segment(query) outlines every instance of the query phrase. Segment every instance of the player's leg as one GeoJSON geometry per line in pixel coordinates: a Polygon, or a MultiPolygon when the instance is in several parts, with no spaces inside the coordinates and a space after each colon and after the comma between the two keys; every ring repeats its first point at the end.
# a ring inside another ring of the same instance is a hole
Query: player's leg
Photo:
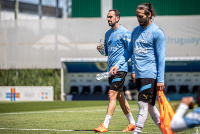
{"type": "Polygon", "coordinates": [[[153,107],[150,103],[149,105],[149,109],[148,110],[150,114],[151,117],[156,125],[160,128],[160,114],[158,110],[154,105],[153,107]]]}
{"type": "Polygon", "coordinates": [[[108,94],[109,98],[109,102],[107,110],[107,113],[103,124],[102,124],[97,128],[93,129],[97,132],[108,132],[108,126],[110,122],[111,119],[116,107],[116,100],[118,92],[119,91],[112,90],[110,89],[108,94]]]}
{"type": "Polygon", "coordinates": [[[126,90],[125,93],[129,100],[132,100],[132,98],[130,90],[126,90]]]}
{"type": "Polygon", "coordinates": [[[152,100],[150,104],[149,102],[149,107],[148,112],[149,110],[150,115],[154,122],[159,128],[160,130],[160,114],[158,110],[155,106],[155,102],[157,94],[157,92],[156,87],[157,83],[155,79],[154,84],[152,87],[153,91],[153,95],[151,100],[152,100]]]}
{"type": "Polygon", "coordinates": [[[138,94],[139,94],[137,89],[133,89],[135,90],[131,90],[131,94],[135,93],[133,94],[135,94],[134,97],[135,100],[138,100],[138,94]]]}
{"type": "Polygon", "coordinates": [[[134,130],[136,126],[135,124],[135,120],[134,120],[132,115],[131,112],[130,107],[127,100],[126,100],[123,92],[123,88],[125,79],[127,73],[123,72],[120,72],[119,75],[120,78],[122,78],[121,80],[117,82],[117,85],[119,89],[118,89],[119,91],[117,96],[117,100],[119,101],[121,108],[123,112],[127,118],[129,122],[129,125],[122,131],[132,131],[134,130]]]}
{"type": "Polygon", "coordinates": [[[117,95],[117,100],[119,101],[121,108],[125,115],[129,114],[130,113],[131,113],[129,104],[128,103],[126,99],[125,98],[123,91],[124,84],[125,78],[127,73],[123,72],[122,71],[119,75],[121,76],[118,76],[122,78],[120,79],[122,80],[118,81],[117,85],[118,83],[118,89],[119,87],[118,91],[119,91],[117,95]]]}
{"type": "Polygon", "coordinates": [[[136,127],[134,133],[135,134],[140,134],[142,132],[142,128],[143,128],[145,123],[148,116],[148,102],[138,101],[139,111],[137,119],[136,127]]]}
{"type": "Polygon", "coordinates": [[[127,118],[129,122],[129,125],[122,131],[133,131],[134,130],[136,126],[135,121],[133,117],[131,112],[130,107],[127,100],[125,99],[124,94],[123,92],[119,92],[117,96],[117,100],[119,101],[121,108],[123,112],[127,118]]]}
{"type": "Polygon", "coordinates": [[[140,134],[142,131],[143,126],[144,128],[144,122],[145,124],[148,114],[149,104],[151,104],[153,96],[153,91],[155,90],[153,90],[155,82],[155,79],[147,78],[138,78],[140,79],[136,79],[136,84],[139,91],[138,100],[139,112],[136,125],[136,130],[135,128],[134,134],[140,134]]]}
{"type": "Polygon", "coordinates": [[[116,107],[116,100],[118,92],[119,91],[112,90],[110,89],[108,94],[109,100],[108,108],[107,111],[107,115],[108,115],[112,116],[116,107]]]}
{"type": "Polygon", "coordinates": [[[104,123],[97,128],[93,129],[97,132],[107,132],[108,130],[108,126],[112,117],[113,114],[116,107],[116,101],[117,95],[119,91],[119,87],[121,86],[121,82],[120,82],[122,78],[121,79],[121,74],[120,72],[116,72],[118,73],[110,77],[109,78],[109,83],[111,86],[108,94],[109,100],[108,108],[107,109],[107,113],[105,118],[104,123]]]}
{"type": "Polygon", "coordinates": [[[125,81],[126,73],[124,72],[120,72],[119,70],[119,72],[110,78],[109,77],[109,82],[111,86],[109,92],[108,97],[109,95],[109,102],[108,106],[107,113],[104,123],[105,127],[108,127],[109,121],[107,118],[107,116],[112,117],[113,114],[115,110],[116,106],[116,101],[119,91],[120,93],[123,89],[124,81],[125,81]]]}
{"type": "Polygon", "coordinates": [[[119,92],[117,96],[117,97],[118,102],[119,100],[120,106],[122,110],[125,115],[131,113],[130,108],[130,107],[127,100],[125,99],[124,94],[123,92],[119,92]]]}

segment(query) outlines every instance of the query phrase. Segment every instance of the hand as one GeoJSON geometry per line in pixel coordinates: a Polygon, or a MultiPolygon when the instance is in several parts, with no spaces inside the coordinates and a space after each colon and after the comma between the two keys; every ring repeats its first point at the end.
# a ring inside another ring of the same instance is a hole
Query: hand
{"type": "Polygon", "coordinates": [[[117,73],[117,69],[118,70],[120,69],[116,66],[114,66],[110,69],[109,73],[113,75],[117,73]],[[114,72],[113,73],[113,71],[114,71],[114,72]]]}
{"type": "Polygon", "coordinates": [[[181,101],[181,103],[185,103],[186,105],[190,106],[193,101],[193,97],[183,97],[181,101]]]}
{"type": "Polygon", "coordinates": [[[135,73],[133,73],[132,72],[131,77],[133,81],[134,84],[135,82],[135,73]]]}
{"type": "Polygon", "coordinates": [[[165,83],[157,83],[157,87],[156,88],[159,92],[159,90],[163,91],[165,87],[164,84],[165,83]]]}
{"type": "Polygon", "coordinates": [[[97,46],[97,49],[100,53],[101,47],[101,45],[99,43],[97,46]]]}

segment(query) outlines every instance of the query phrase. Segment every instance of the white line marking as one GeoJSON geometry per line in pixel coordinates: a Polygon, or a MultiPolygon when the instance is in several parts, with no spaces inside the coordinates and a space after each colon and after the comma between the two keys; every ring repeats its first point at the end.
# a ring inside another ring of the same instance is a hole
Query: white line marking
{"type": "MultiPolygon", "coordinates": [[[[13,128],[0,128],[0,130],[12,130],[25,131],[64,131],[68,132],[72,131],[76,131],[79,132],[77,131],[84,132],[94,132],[94,130],[66,130],[52,129],[27,129],[13,128]]],[[[120,132],[120,133],[123,131],[107,131],[110,132],[120,132]]],[[[160,132],[152,132],[155,133],[162,133],[160,132]]],[[[144,133],[150,133],[148,132],[141,132],[144,133]]]]}
{"type": "MultiPolygon", "coordinates": [[[[76,112],[104,112],[108,110],[88,110],[86,111],[47,111],[33,112],[21,112],[17,113],[19,112],[13,113],[0,113],[0,117],[2,115],[11,115],[26,114],[34,114],[49,113],[58,113],[71,112],[75,113],[76,112]]],[[[132,109],[134,110],[130,110],[133,111],[137,111],[140,109],[132,109]]],[[[121,110],[114,110],[117,111],[123,111],[121,110]]]]}

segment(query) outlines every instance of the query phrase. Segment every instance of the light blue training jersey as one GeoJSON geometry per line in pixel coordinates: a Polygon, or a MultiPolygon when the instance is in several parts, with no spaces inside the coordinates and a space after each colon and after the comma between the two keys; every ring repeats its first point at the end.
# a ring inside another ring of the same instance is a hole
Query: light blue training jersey
{"type": "Polygon", "coordinates": [[[166,46],[164,33],[157,25],[152,22],[149,26],[144,29],[140,26],[135,27],[132,32],[131,41],[131,45],[130,43],[129,47],[118,63],[115,65],[120,68],[121,68],[126,61],[133,55],[132,65],[133,65],[132,73],[135,73],[135,78],[150,78],[157,79],[157,82],[164,83],[165,60],[165,46],[166,46]]]}
{"type": "Polygon", "coordinates": [[[191,128],[195,127],[199,125],[200,125],[200,107],[197,107],[196,109],[188,113],[184,118],[185,121],[188,127],[191,128]]]}
{"type": "MultiPolygon", "coordinates": [[[[105,52],[107,57],[108,55],[107,67],[107,71],[109,71],[113,65],[114,66],[120,59],[120,58],[124,53],[128,47],[130,43],[131,39],[131,33],[125,28],[121,25],[115,30],[112,30],[112,28],[106,32],[105,37],[105,52]]],[[[127,62],[119,69],[119,71],[123,71],[128,72],[127,62]]]]}

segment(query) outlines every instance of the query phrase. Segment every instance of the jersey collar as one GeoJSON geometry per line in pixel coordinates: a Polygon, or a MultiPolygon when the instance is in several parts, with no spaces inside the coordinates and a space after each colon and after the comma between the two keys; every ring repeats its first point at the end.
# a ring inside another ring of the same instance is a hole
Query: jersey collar
{"type": "Polygon", "coordinates": [[[150,25],[143,29],[142,26],[140,26],[142,30],[143,31],[149,29],[154,23],[152,21],[150,25]]]}
{"type": "MultiPolygon", "coordinates": [[[[116,29],[112,31],[117,31],[118,30],[122,27],[120,23],[119,25],[120,26],[116,29]]],[[[112,29],[112,28],[111,27],[111,29],[112,29]]]]}

